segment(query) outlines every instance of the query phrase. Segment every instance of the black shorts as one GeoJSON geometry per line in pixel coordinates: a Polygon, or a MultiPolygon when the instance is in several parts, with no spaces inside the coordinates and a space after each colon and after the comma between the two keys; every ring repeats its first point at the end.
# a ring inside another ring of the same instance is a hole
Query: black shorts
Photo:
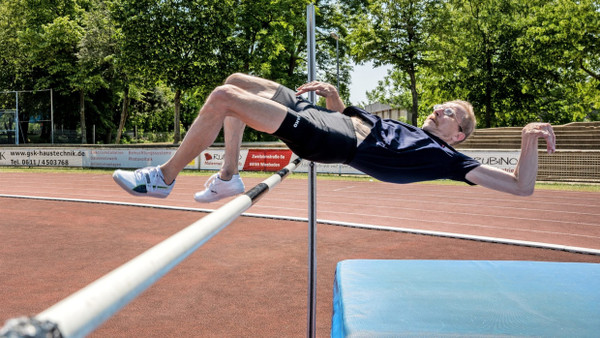
{"type": "Polygon", "coordinates": [[[278,130],[272,134],[279,138],[297,155],[303,159],[323,163],[349,163],[353,159],[356,149],[357,140],[352,122],[348,116],[316,106],[299,96],[296,96],[294,91],[284,86],[280,86],[271,100],[288,107],[288,113],[278,130]]]}

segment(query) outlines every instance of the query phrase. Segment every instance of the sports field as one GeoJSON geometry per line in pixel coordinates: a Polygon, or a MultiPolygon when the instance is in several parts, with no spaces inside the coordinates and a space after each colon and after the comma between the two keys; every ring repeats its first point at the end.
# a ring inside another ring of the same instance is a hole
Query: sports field
{"type": "MultiPolygon", "coordinates": [[[[532,197],[515,197],[476,187],[434,184],[395,185],[365,180],[337,180],[319,179],[317,183],[318,259],[317,337],[329,336],[332,307],[332,286],[336,264],[341,260],[358,258],[397,259],[525,260],[571,262],[600,262],[600,226],[600,191],[537,190],[532,197]],[[385,230],[372,230],[373,227],[390,227],[385,230]],[[464,240],[474,236],[481,240],[464,240]]],[[[105,172],[32,172],[11,170],[0,173],[0,192],[2,245],[0,249],[0,320],[38,313],[202,217],[208,209],[216,209],[225,202],[201,205],[192,200],[193,192],[202,189],[206,177],[181,175],[171,196],[163,200],[133,197],[122,191],[105,172]]],[[[240,217],[91,335],[96,337],[173,336],[237,337],[241,336],[286,337],[304,336],[306,331],[307,273],[307,224],[297,218],[307,218],[307,179],[293,176],[289,178],[248,210],[249,216],[240,217]]],[[[250,188],[263,179],[257,177],[245,178],[246,187],[250,188]]]]}

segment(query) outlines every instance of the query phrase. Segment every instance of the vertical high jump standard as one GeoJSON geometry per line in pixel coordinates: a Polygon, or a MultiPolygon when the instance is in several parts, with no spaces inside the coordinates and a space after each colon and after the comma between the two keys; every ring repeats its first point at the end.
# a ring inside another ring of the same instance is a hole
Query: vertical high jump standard
{"type": "MultiPolygon", "coordinates": [[[[311,161],[309,164],[309,180],[308,195],[308,287],[307,316],[307,337],[311,338],[315,337],[316,331],[316,283],[317,277],[316,246],[316,174],[315,163],[311,161]]],[[[315,28],[315,9],[313,4],[307,5],[307,53],[308,75],[308,82],[316,80],[316,75],[315,28]]],[[[309,92],[308,100],[312,103],[316,103],[316,99],[315,92],[309,92]]]]}

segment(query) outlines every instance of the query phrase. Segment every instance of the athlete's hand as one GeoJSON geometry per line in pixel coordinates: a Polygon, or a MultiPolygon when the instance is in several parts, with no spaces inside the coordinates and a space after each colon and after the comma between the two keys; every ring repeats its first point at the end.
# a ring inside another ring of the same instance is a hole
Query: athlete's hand
{"type": "Polygon", "coordinates": [[[313,81],[302,85],[296,89],[296,95],[300,95],[307,92],[314,91],[318,95],[327,98],[332,98],[339,97],[337,90],[334,86],[328,83],[316,81],[313,81]]]}
{"type": "Polygon", "coordinates": [[[548,123],[541,123],[535,122],[527,125],[523,128],[522,133],[522,139],[533,137],[537,139],[537,138],[542,137],[546,140],[547,150],[548,154],[554,153],[556,149],[556,138],[552,126],[548,123]]]}

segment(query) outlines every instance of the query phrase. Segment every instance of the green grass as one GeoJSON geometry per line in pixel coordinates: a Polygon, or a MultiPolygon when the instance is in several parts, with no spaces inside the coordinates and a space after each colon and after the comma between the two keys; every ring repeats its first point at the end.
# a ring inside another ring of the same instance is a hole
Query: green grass
{"type": "MultiPolygon", "coordinates": [[[[0,167],[0,173],[5,172],[20,172],[43,173],[63,173],[86,174],[111,174],[113,169],[68,168],[40,168],[36,167],[32,168],[24,167],[0,167]]],[[[567,191],[594,192],[600,192],[600,184],[566,183],[538,182],[536,185],[536,189],[567,191]]],[[[367,176],[351,175],[325,174],[318,174],[317,180],[332,180],[356,182],[365,182],[374,181],[374,179],[367,176]]],[[[207,171],[185,170],[180,175],[191,176],[207,177],[215,173],[212,171],[207,171]]],[[[265,178],[271,176],[274,172],[244,172],[243,177],[260,178],[265,178]]],[[[464,183],[448,180],[435,181],[416,183],[414,184],[460,185],[464,185],[464,183]]],[[[308,175],[305,173],[292,173],[288,179],[307,179],[308,175]]]]}

